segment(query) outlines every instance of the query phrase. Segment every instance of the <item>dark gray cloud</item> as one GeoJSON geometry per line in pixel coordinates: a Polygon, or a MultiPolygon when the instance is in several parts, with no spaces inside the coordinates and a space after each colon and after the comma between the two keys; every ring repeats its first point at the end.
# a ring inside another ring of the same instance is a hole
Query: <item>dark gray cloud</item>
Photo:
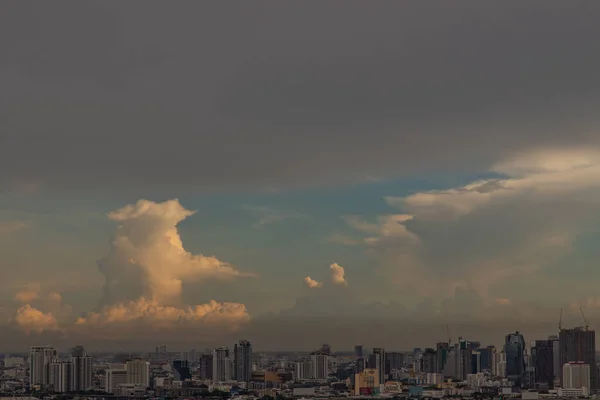
{"type": "Polygon", "coordinates": [[[375,6],[363,2],[229,3],[131,1],[114,3],[66,1],[47,3],[14,1],[3,4],[0,20],[0,100],[0,180],[40,180],[47,186],[137,186],[157,184],[206,188],[241,184],[271,186],[352,180],[367,175],[399,176],[432,168],[457,169],[483,167],[518,148],[575,144],[596,145],[597,107],[600,101],[600,57],[594,45],[600,37],[600,4],[593,2],[532,1],[528,2],[456,1],[450,4],[418,0],[405,2],[380,2],[375,6]]]}

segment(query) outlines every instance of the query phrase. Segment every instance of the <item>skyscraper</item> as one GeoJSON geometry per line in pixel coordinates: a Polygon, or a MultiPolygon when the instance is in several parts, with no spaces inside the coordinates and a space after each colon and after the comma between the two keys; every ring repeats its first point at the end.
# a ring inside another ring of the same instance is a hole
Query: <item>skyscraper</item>
{"type": "Polygon", "coordinates": [[[227,381],[231,379],[231,361],[229,353],[229,349],[225,346],[217,348],[213,352],[213,357],[212,378],[213,382],[220,382],[227,381]]]}
{"type": "MultiPolygon", "coordinates": [[[[591,389],[598,389],[598,369],[596,364],[595,355],[596,351],[595,344],[595,331],[585,328],[578,327],[571,329],[561,329],[559,334],[560,358],[560,365],[563,366],[567,363],[572,362],[582,362],[590,366],[590,381],[591,389]]],[[[561,387],[564,387],[563,375],[561,373],[561,387]]]]}
{"type": "Polygon", "coordinates": [[[242,382],[249,382],[251,378],[252,370],[252,347],[250,342],[245,340],[240,340],[239,343],[234,346],[234,357],[235,379],[242,382]]]}
{"type": "Polygon", "coordinates": [[[379,374],[378,381],[380,382],[384,382],[387,380],[386,367],[387,363],[386,360],[386,356],[385,349],[381,348],[374,348],[371,355],[369,364],[369,368],[377,369],[379,374]]]}
{"type": "Polygon", "coordinates": [[[525,375],[525,341],[523,335],[518,332],[506,336],[504,350],[506,357],[506,377],[513,382],[515,386],[520,387],[523,383],[525,375]]]}
{"type": "Polygon", "coordinates": [[[30,374],[30,385],[49,385],[48,368],[49,363],[57,356],[56,349],[50,346],[35,346],[30,348],[29,362],[30,374]]]}
{"type": "Polygon", "coordinates": [[[364,357],[363,356],[363,346],[361,345],[357,345],[354,347],[354,351],[355,357],[360,358],[364,357]]]}
{"type": "Polygon", "coordinates": [[[213,354],[202,354],[199,360],[199,371],[200,379],[208,380],[213,378],[213,354]]]}
{"type": "Polygon", "coordinates": [[[329,374],[328,361],[329,357],[327,354],[320,351],[316,351],[311,354],[311,362],[312,368],[311,368],[314,379],[322,380],[327,379],[329,374]]]}
{"type": "Polygon", "coordinates": [[[73,369],[73,364],[68,361],[64,361],[57,359],[55,359],[48,364],[48,386],[52,387],[52,391],[59,393],[64,393],[74,390],[71,386],[72,377],[73,369]]]}
{"type": "Polygon", "coordinates": [[[532,350],[533,365],[535,368],[535,383],[538,385],[548,385],[548,389],[552,389],[554,386],[554,342],[551,340],[536,340],[532,350]]]}
{"type": "Polygon", "coordinates": [[[87,354],[82,346],[77,346],[72,349],[71,355],[69,360],[72,364],[72,372],[70,378],[71,379],[70,386],[72,391],[85,391],[93,389],[92,376],[93,375],[92,368],[92,358],[87,354]]]}

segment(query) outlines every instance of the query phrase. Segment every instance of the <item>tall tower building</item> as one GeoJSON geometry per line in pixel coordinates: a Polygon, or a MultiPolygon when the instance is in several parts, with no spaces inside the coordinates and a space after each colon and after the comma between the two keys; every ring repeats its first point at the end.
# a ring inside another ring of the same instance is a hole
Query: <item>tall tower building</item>
{"type": "Polygon", "coordinates": [[[506,377],[513,382],[515,386],[519,387],[524,383],[525,371],[525,341],[523,335],[517,331],[513,334],[510,334],[505,337],[505,343],[504,350],[506,358],[506,377]]]}
{"type": "Polygon", "coordinates": [[[361,345],[356,345],[354,348],[354,353],[355,357],[360,358],[364,357],[363,356],[363,346],[361,345]]]}
{"type": "Polygon", "coordinates": [[[125,369],[127,373],[127,384],[133,384],[139,386],[148,387],[150,382],[150,363],[143,359],[139,358],[135,358],[135,359],[127,361],[125,365],[125,369]]]}
{"type": "Polygon", "coordinates": [[[74,390],[71,386],[72,375],[73,371],[73,364],[69,361],[63,361],[55,359],[48,364],[48,385],[51,386],[53,391],[57,393],[64,393],[74,390]]]}
{"type": "MultiPolygon", "coordinates": [[[[598,370],[595,357],[596,350],[595,345],[595,330],[578,327],[571,329],[561,329],[559,336],[559,345],[560,349],[559,353],[560,361],[560,365],[564,366],[564,364],[571,362],[582,362],[589,365],[590,369],[590,390],[598,389],[598,370]]],[[[564,381],[561,375],[561,387],[564,387],[564,381]]]]}
{"type": "Polygon", "coordinates": [[[386,361],[386,354],[384,348],[374,348],[372,352],[372,356],[370,360],[370,364],[369,367],[373,369],[377,369],[379,374],[378,378],[378,382],[383,383],[387,380],[386,361]]]}
{"type": "Polygon", "coordinates": [[[548,341],[552,342],[553,354],[553,369],[554,379],[555,383],[558,383],[562,374],[561,370],[562,370],[560,363],[560,349],[559,336],[553,335],[548,337],[548,341]]]}
{"type": "Polygon", "coordinates": [[[250,342],[245,340],[240,340],[240,342],[234,346],[234,356],[235,380],[243,382],[250,382],[252,371],[252,347],[250,342]]]}
{"type": "Polygon", "coordinates": [[[311,363],[312,367],[311,367],[314,380],[315,379],[322,380],[326,380],[329,374],[328,361],[329,358],[327,354],[320,351],[316,351],[311,354],[311,363]]]}
{"type": "Polygon", "coordinates": [[[30,376],[30,385],[40,385],[44,386],[49,384],[48,367],[50,363],[57,355],[57,350],[50,346],[35,346],[30,348],[29,360],[30,376]]]}
{"type": "Polygon", "coordinates": [[[202,354],[199,359],[199,371],[200,379],[207,380],[213,380],[213,354],[202,354]]]}
{"type": "Polygon", "coordinates": [[[550,390],[554,387],[554,378],[555,374],[554,369],[554,344],[552,340],[536,340],[534,345],[532,348],[532,363],[535,369],[535,383],[539,385],[547,385],[550,390]]]}
{"type": "Polygon", "coordinates": [[[228,348],[224,346],[218,348],[213,351],[213,357],[212,378],[213,382],[221,382],[231,380],[231,361],[228,348]]]}
{"type": "Polygon", "coordinates": [[[92,358],[87,354],[82,346],[77,346],[71,351],[70,361],[72,364],[72,370],[70,387],[74,391],[87,391],[93,389],[92,376],[93,375],[92,368],[92,358]]]}

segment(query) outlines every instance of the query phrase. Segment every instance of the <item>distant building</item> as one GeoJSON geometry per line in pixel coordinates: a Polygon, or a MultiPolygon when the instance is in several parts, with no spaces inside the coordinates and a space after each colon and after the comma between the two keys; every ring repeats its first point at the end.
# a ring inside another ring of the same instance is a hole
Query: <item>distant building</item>
{"type": "Polygon", "coordinates": [[[106,369],[105,384],[104,388],[105,392],[113,394],[117,393],[118,386],[123,385],[127,383],[127,371],[123,369],[106,369]]]}
{"type": "Polygon", "coordinates": [[[56,349],[50,346],[35,346],[30,348],[29,360],[30,380],[30,385],[40,385],[44,386],[49,385],[48,366],[57,355],[56,349]]]}
{"type": "Polygon", "coordinates": [[[532,363],[535,369],[535,381],[536,385],[546,385],[551,390],[554,386],[555,375],[554,370],[554,342],[551,340],[536,340],[532,349],[532,357],[533,361],[532,363]]]}
{"type": "Polygon", "coordinates": [[[355,375],[354,396],[367,395],[372,395],[374,391],[378,391],[381,381],[379,380],[380,372],[376,369],[367,369],[355,375]]]}
{"type": "Polygon", "coordinates": [[[48,363],[48,386],[50,386],[54,392],[59,393],[64,393],[72,391],[71,384],[71,378],[73,371],[73,364],[68,361],[63,361],[56,359],[48,363]]]}
{"type": "Polygon", "coordinates": [[[312,374],[312,379],[324,380],[328,378],[329,374],[329,368],[328,364],[329,362],[329,355],[320,351],[318,351],[311,354],[312,374]]]}
{"type": "Polygon", "coordinates": [[[200,356],[198,363],[198,370],[200,379],[205,380],[212,380],[213,376],[213,354],[204,354],[200,356]]]}
{"type": "Polygon", "coordinates": [[[125,365],[125,369],[127,373],[127,384],[145,387],[143,388],[149,387],[150,381],[150,363],[147,361],[140,358],[135,358],[135,359],[127,361],[125,365]]]}
{"type": "Polygon", "coordinates": [[[191,374],[188,361],[184,360],[174,360],[173,363],[173,381],[183,382],[191,379],[191,374]]]}
{"type": "Polygon", "coordinates": [[[369,368],[377,370],[379,375],[378,378],[378,382],[385,382],[387,379],[387,373],[386,369],[390,370],[389,369],[389,365],[386,361],[386,356],[385,349],[381,348],[374,348],[371,355],[369,359],[369,368]]]}
{"type": "Polygon", "coordinates": [[[525,361],[525,341],[523,335],[517,331],[516,333],[507,335],[505,339],[504,352],[506,356],[506,376],[516,387],[521,387],[524,382],[526,368],[525,361]]]}
{"type": "Polygon", "coordinates": [[[213,351],[212,361],[213,365],[212,370],[212,379],[214,383],[227,381],[231,380],[232,376],[231,372],[232,372],[231,364],[232,364],[228,348],[224,346],[218,348],[213,351]]]}
{"type": "Polygon", "coordinates": [[[363,356],[363,346],[361,345],[356,345],[354,348],[354,353],[355,357],[360,358],[364,357],[363,356]]]}
{"type": "MultiPolygon", "coordinates": [[[[598,369],[596,363],[595,332],[596,331],[578,327],[573,329],[561,329],[559,334],[560,358],[560,366],[570,362],[582,362],[590,366],[590,381],[591,389],[598,389],[598,369]]],[[[561,386],[564,387],[564,382],[561,378],[561,386]]]]}
{"type": "Polygon", "coordinates": [[[582,362],[570,362],[564,364],[562,376],[563,376],[563,389],[574,389],[589,388],[591,383],[590,366],[582,362]]]}
{"type": "Polygon", "coordinates": [[[87,354],[82,346],[76,346],[72,351],[69,360],[72,364],[72,370],[70,386],[72,391],[80,391],[78,392],[87,391],[93,389],[93,385],[92,378],[93,374],[92,367],[92,357],[87,354]]]}
{"type": "Polygon", "coordinates": [[[242,339],[239,343],[234,346],[234,356],[235,380],[243,382],[249,382],[251,378],[252,370],[252,347],[250,342],[242,339]]]}

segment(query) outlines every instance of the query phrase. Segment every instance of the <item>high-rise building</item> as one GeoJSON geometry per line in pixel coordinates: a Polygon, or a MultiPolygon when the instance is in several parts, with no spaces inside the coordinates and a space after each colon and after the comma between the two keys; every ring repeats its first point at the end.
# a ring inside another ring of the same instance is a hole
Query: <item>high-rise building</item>
{"type": "Polygon", "coordinates": [[[320,351],[316,351],[311,354],[312,374],[313,379],[324,380],[328,378],[329,374],[329,366],[328,368],[329,357],[327,354],[320,351]]]}
{"type": "Polygon", "coordinates": [[[559,336],[553,335],[548,337],[548,341],[552,342],[553,352],[553,367],[554,381],[556,385],[560,381],[560,377],[562,374],[562,369],[560,363],[560,349],[559,336]]]}
{"type": "Polygon", "coordinates": [[[72,364],[72,370],[70,387],[72,391],[87,391],[93,389],[93,385],[92,378],[93,374],[92,367],[92,357],[87,354],[82,346],[76,346],[72,351],[69,359],[72,364]]]}
{"type": "Polygon", "coordinates": [[[321,348],[319,349],[319,353],[320,352],[328,356],[332,355],[331,354],[331,346],[328,344],[322,344],[321,348]]]}
{"type": "Polygon", "coordinates": [[[531,350],[532,354],[531,353],[535,374],[535,383],[538,385],[546,385],[551,390],[554,386],[554,342],[550,340],[536,340],[531,350]]]}
{"type": "Polygon", "coordinates": [[[363,346],[361,345],[356,345],[354,348],[354,353],[355,357],[360,358],[364,357],[363,356],[363,346]]]}
{"type": "Polygon", "coordinates": [[[199,359],[198,371],[200,379],[205,380],[212,380],[213,376],[213,354],[202,354],[199,359]]]}
{"type": "Polygon", "coordinates": [[[477,350],[478,351],[473,351],[471,354],[471,362],[470,373],[472,374],[476,374],[482,372],[481,357],[481,353],[477,350]]]}
{"type": "Polygon", "coordinates": [[[590,370],[591,370],[589,365],[582,362],[569,362],[564,364],[562,376],[563,376],[563,389],[572,389],[589,388],[591,381],[590,370]]]}
{"type": "Polygon", "coordinates": [[[49,363],[57,356],[57,350],[50,346],[35,346],[30,348],[29,360],[30,376],[30,385],[43,385],[49,385],[48,368],[49,363]]]}
{"type": "Polygon", "coordinates": [[[228,347],[224,346],[218,348],[213,351],[213,357],[212,378],[213,382],[222,382],[231,380],[232,376],[231,375],[232,370],[231,365],[232,364],[230,356],[228,347]]]}
{"type": "Polygon", "coordinates": [[[252,347],[250,342],[245,340],[240,340],[240,342],[234,346],[234,356],[235,380],[242,382],[250,382],[252,371],[252,347]]]}
{"type": "Polygon", "coordinates": [[[526,368],[525,361],[525,341],[523,335],[517,331],[513,334],[509,334],[505,338],[504,352],[506,356],[506,376],[516,387],[521,387],[524,382],[526,368]]]}
{"type": "Polygon", "coordinates": [[[389,371],[394,370],[401,370],[404,364],[404,354],[399,352],[386,352],[385,356],[386,360],[386,367],[389,367],[389,371]]]}
{"type": "Polygon", "coordinates": [[[150,381],[150,363],[143,359],[139,358],[135,358],[135,359],[127,361],[125,365],[125,369],[127,373],[127,383],[130,384],[137,385],[135,386],[149,387],[150,381]]]}
{"type": "MultiPolygon", "coordinates": [[[[560,350],[559,354],[560,360],[560,366],[570,362],[582,362],[590,366],[590,389],[598,389],[598,369],[596,364],[595,331],[584,328],[579,327],[572,329],[561,329],[559,336],[559,342],[560,350]]],[[[561,374],[561,387],[564,387],[564,382],[561,374]]]]}
{"type": "Polygon", "coordinates": [[[471,373],[471,369],[472,361],[471,357],[473,349],[473,346],[467,340],[459,339],[459,342],[455,344],[456,357],[455,360],[456,365],[455,368],[455,378],[462,380],[466,380],[467,375],[471,373]]]}
{"type": "Polygon", "coordinates": [[[378,370],[378,382],[385,382],[387,379],[387,372],[386,370],[389,364],[387,364],[386,360],[386,356],[385,349],[381,348],[374,348],[372,352],[372,356],[370,359],[369,368],[378,370]]]}
{"type": "Polygon", "coordinates": [[[480,348],[477,350],[480,354],[480,361],[481,371],[492,371],[492,360],[493,354],[496,350],[494,346],[488,346],[484,348],[480,348]]]}
{"type": "Polygon", "coordinates": [[[422,355],[421,360],[421,371],[425,373],[434,373],[438,372],[437,359],[437,355],[435,350],[431,348],[426,348],[422,355]]]}
{"type": "Polygon", "coordinates": [[[71,379],[73,371],[73,364],[70,362],[57,359],[53,359],[48,365],[48,386],[50,386],[54,392],[59,393],[64,393],[69,392],[73,390],[71,386],[71,379]]]}
{"type": "Polygon", "coordinates": [[[191,379],[191,374],[188,361],[182,360],[173,360],[173,377],[174,381],[183,382],[191,379]]]}
{"type": "Polygon", "coordinates": [[[123,369],[107,369],[105,377],[105,391],[112,394],[116,393],[117,389],[119,385],[127,383],[127,371],[123,369]]]}
{"type": "Polygon", "coordinates": [[[447,361],[448,356],[449,344],[445,342],[441,342],[436,344],[437,367],[437,371],[435,372],[439,372],[441,373],[443,371],[447,361]]]}
{"type": "Polygon", "coordinates": [[[298,380],[308,380],[313,379],[312,363],[310,359],[302,359],[295,363],[295,378],[298,380]]]}

